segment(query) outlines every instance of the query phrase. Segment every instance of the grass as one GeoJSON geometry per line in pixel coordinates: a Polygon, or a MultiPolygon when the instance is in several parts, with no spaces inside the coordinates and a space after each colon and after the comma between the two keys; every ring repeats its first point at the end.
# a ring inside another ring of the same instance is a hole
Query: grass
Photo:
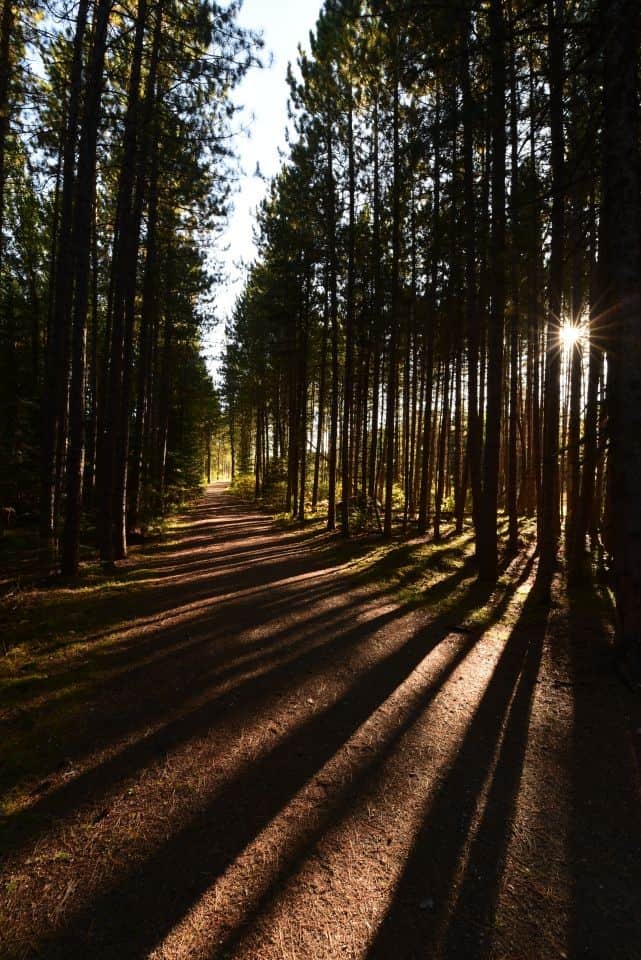
{"type": "MultiPolygon", "coordinates": [[[[83,561],[79,574],[72,579],[52,578],[42,582],[33,577],[22,581],[14,574],[12,585],[0,599],[0,623],[2,627],[5,659],[14,660],[27,650],[40,654],[73,644],[76,636],[85,634],[103,623],[104,607],[109,604],[109,622],[117,621],[120,606],[124,617],[130,608],[131,593],[144,589],[145,568],[139,564],[135,572],[126,566],[113,571],[105,572],[98,560],[83,561]]],[[[177,517],[169,517],[162,523],[162,542],[170,546],[172,535],[180,530],[181,523],[177,517]]]]}
{"type": "Polygon", "coordinates": [[[59,758],[67,731],[82,724],[86,709],[104,681],[115,671],[106,664],[108,652],[118,645],[118,628],[126,623],[135,607],[142,585],[124,575],[102,581],[96,564],[85,568],[74,587],[31,588],[4,600],[1,607],[4,626],[6,654],[0,659],[0,689],[3,707],[0,715],[5,722],[0,779],[0,813],[6,816],[23,806],[28,785],[44,769],[51,769],[59,758]],[[10,601],[15,609],[7,616],[7,606],[10,601]],[[33,709],[37,707],[37,719],[34,723],[33,709]]]}
{"type": "MultiPolygon", "coordinates": [[[[355,518],[354,527],[355,535],[348,541],[336,536],[326,548],[334,563],[346,565],[346,569],[364,583],[368,583],[392,595],[402,604],[420,604],[426,592],[471,561],[474,553],[473,529],[470,522],[466,523],[463,534],[455,534],[453,525],[442,524],[442,538],[438,543],[417,535],[410,529],[399,539],[384,542],[378,533],[355,518]]],[[[284,483],[274,485],[263,498],[255,499],[255,477],[246,473],[237,477],[229,488],[230,494],[252,501],[271,514],[278,529],[300,529],[300,521],[290,513],[282,511],[285,491],[284,483]]],[[[327,521],[326,504],[322,504],[323,509],[306,513],[305,527],[322,529],[327,521]]],[[[522,520],[520,530],[521,538],[529,548],[535,538],[535,528],[532,521],[522,520]]],[[[507,518],[502,514],[499,519],[500,550],[505,550],[507,545],[507,518]]],[[[393,493],[393,509],[398,513],[404,501],[403,489],[396,483],[393,493]]],[[[476,620],[480,624],[487,619],[488,609],[479,608],[476,620]]],[[[508,590],[510,585],[505,576],[497,582],[497,589],[508,590]]]]}
{"type": "Polygon", "coordinates": [[[14,528],[4,531],[0,536],[0,594],[8,592],[35,578],[47,576],[55,567],[56,561],[55,553],[51,546],[42,544],[36,526],[14,528]]]}
{"type": "MultiPolygon", "coordinates": [[[[82,722],[87,703],[93,699],[103,682],[119,669],[109,665],[109,657],[121,644],[120,632],[136,613],[142,597],[158,588],[144,564],[144,550],[154,549],[153,543],[138,553],[139,563],[134,567],[125,566],[106,574],[98,561],[83,562],[79,575],[71,580],[56,578],[21,577],[16,571],[8,571],[9,586],[0,599],[0,629],[2,636],[0,651],[0,718],[3,722],[2,763],[0,769],[0,815],[8,816],[25,803],[24,787],[8,789],[17,783],[27,784],[44,769],[50,769],[59,758],[66,731],[82,722]],[[33,724],[32,709],[38,707],[38,724],[33,724]]],[[[178,517],[172,516],[164,519],[162,526],[163,545],[169,545],[182,526],[178,517]]],[[[32,540],[19,534],[3,545],[3,560],[11,559],[14,549],[32,540]]]]}

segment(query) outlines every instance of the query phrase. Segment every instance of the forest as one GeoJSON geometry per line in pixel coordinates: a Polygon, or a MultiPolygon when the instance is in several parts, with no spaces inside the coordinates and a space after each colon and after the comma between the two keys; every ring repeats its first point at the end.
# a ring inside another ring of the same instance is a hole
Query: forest
{"type": "Polygon", "coordinates": [[[499,515],[507,518],[507,551],[517,552],[522,523],[535,520],[540,575],[549,577],[558,562],[561,539],[569,579],[582,579],[597,561],[610,566],[622,638],[637,678],[641,595],[638,418],[639,363],[639,241],[638,38],[624,14],[615,33],[617,4],[562,3],[484,4],[482,16],[471,4],[365,7],[360,3],[328,5],[319,22],[311,53],[301,61],[302,79],[290,78],[298,138],[258,217],[259,254],[234,313],[224,365],[224,393],[231,425],[232,454],[242,473],[254,466],[257,496],[276,479],[287,480],[282,505],[300,520],[327,500],[327,526],[350,536],[354,510],[381,503],[383,537],[390,538],[397,522],[439,539],[445,518],[461,532],[467,516],[472,518],[480,577],[496,580],[499,560],[499,515]]]}
{"type": "Polygon", "coordinates": [[[260,41],[236,26],[237,5],[141,3],[131,10],[108,0],[96,6],[87,1],[78,5],[4,3],[0,47],[0,193],[2,304],[2,383],[0,399],[0,500],[10,523],[14,514],[36,520],[42,540],[52,545],[52,563],[68,576],[79,572],[81,534],[87,521],[92,529],[83,539],[97,548],[105,564],[126,557],[128,534],[139,532],[142,523],[200,487],[203,455],[220,420],[219,401],[202,354],[202,335],[212,311],[211,295],[218,264],[206,254],[225,218],[233,175],[231,90],[256,59],[260,41]]]}
{"type": "MultiPolygon", "coordinates": [[[[233,308],[224,316],[225,242],[252,105],[241,104],[244,78],[273,68],[260,26],[247,28],[241,0],[0,0],[0,724],[0,957],[273,960],[469,960],[638,960],[641,948],[641,123],[641,7],[637,0],[324,0],[311,33],[289,54],[287,143],[253,220],[253,242],[233,308]]],[[[266,21],[283,15],[279,5],[255,0],[266,21]]]]}

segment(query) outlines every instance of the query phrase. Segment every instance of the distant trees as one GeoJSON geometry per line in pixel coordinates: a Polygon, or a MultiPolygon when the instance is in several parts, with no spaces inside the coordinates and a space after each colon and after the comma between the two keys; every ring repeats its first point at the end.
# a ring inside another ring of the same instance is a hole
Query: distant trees
{"type": "MultiPolygon", "coordinates": [[[[591,550],[616,554],[615,573],[623,633],[639,635],[637,575],[641,556],[638,451],[639,330],[639,14],[632,2],[494,0],[453,4],[327,0],[291,94],[299,137],[259,216],[260,250],[229,332],[228,363],[242,354],[242,404],[235,407],[237,431],[261,432],[260,449],[287,463],[286,506],[302,517],[301,498],[327,505],[327,524],[351,531],[350,505],[382,500],[385,535],[415,520],[419,532],[439,535],[446,519],[460,530],[467,515],[475,528],[479,574],[490,581],[498,576],[506,514],[509,551],[516,550],[523,523],[536,517],[542,577],[549,579],[558,564],[561,537],[571,576],[584,577],[591,550]]],[[[253,461],[259,490],[276,475],[264,457],[253,461]]]]}
{"type": "Polygon", "coordinates": [[[42,536],[59,543],[61,569],[70,575],[78,569],[81,529],[95,522],[102,560],[109,563],[126,556],[128,532],[137,531],[143,518],[162,510],[175,489],[195,489],[202,478],[208,442],[205,427],[222,413],[201,355],[202,306],[212,282],[202,239],[225,214],[230,185],[230,90],[251,64],[258,41],[236,24],[237,4],[140,0],[133,9],[116,7],[111,0],[80,0],[71,7],[3,3],[0,15],[0,310],[0,494],[2,501],[39,514],[42,536]],[[34,58],[43,65],[36,72],[29,67],[34,58]]]}

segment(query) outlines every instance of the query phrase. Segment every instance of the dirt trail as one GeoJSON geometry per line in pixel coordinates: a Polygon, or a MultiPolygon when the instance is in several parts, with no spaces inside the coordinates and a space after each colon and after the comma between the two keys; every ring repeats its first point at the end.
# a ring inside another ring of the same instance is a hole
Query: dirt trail
{"type": "MultiPolygon", "coordinates": [[[[87,656],[104,677],[99,694],[88,694],[81,718],[60,745],[61,758],[4,825],[0,907],[0,957],[266,960],[477,958],[637,960],[641,957],[641,801],[636,738],[641,741],[639,707],[604,670],[598,639],[606,628],[589,596],[545,608],[532,594],[533,559],[517,557],[494,594],[483,594],[468,567],[449,569],[426,590],[421,605],[400,603],[387,587],[369,583],[323,533],[283,530],[215,485],[185,520],[177,537],[133,557],[129,576],[141,586],[129,619],[103,648],[98,633],[87,656]],[[482,605],[488,614],[482,629],[473,616],[482,605]]],[[[36,695],[7,721],[46,725],[47,694],[36,695]]],[[[66,696],[61,679],[55,696],[66,696]]]]}

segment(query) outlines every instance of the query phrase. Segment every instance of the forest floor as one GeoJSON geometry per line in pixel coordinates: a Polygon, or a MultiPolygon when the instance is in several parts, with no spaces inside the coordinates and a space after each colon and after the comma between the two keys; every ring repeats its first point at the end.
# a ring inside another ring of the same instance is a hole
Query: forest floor
{"type": "Polygon", "coordinates": [[[303,529],[279,524],[216,484],[160,541],[143,545],[109,581],[89,565],[77,583],[27,588],[4,599],[4,656],[0,659],[3,805],[0,826],[0,958],[312,960],[445,958],[638,960],[641,956],[641,705],[614,677],[610,664],[611,627],[607,599],[592,587],[568,598],[555,582],[549,604],[533,588],[536,564],[529,545],[505,567],[496,589],[486,591],[474,581],[469,532],[434,545],[412,536],[386,545],[372,535],[347,544],[313,524],[303,529]]]}

